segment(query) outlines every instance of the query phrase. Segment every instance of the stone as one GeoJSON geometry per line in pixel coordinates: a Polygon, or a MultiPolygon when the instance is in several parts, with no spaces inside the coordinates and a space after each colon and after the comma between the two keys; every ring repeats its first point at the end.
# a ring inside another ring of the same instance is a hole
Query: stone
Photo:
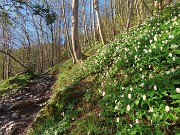
{"type": "Polygon", "coordinates": [[[3,116],[0,117],[1,119],[5,119],[7,117],[3,115],[3,116]]]}
{"type": "Polygon", "coordinates": [[[18,113],[15,113],[11,116],[14,118],[18,118],[18,113]]]}

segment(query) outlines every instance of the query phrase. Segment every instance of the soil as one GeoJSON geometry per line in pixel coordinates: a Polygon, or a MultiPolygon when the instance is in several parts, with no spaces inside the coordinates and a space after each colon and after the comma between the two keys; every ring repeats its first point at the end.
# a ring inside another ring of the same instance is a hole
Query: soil
{"type": "Polygon", "coordinates": [[[19,91],[14,94],[13,94],[9,92],[7,93],[9,96],[0,99],[0,135],[23,135],[31,124],[36,115],[47,103],[52,93],[52,87],[56,79],[54,76],[50,75],[40,75],[39,77],[33,80],[31,80],[29,84],[20,91],[19,91]]]}

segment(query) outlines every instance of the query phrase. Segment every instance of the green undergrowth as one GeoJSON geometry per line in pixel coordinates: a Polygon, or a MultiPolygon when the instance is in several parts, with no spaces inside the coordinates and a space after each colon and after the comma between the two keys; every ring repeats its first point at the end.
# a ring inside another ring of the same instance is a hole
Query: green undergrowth
{"type": "Polygon", "coordinates": [[[29,81],[35,77],[35,75],[33,74],[28,73],[24,74],[17,75],[14,77],[12,77],[8,79],[0,81],[0,97],[6,97],[7,95],[7,93],[13,93],[19,90],[20,90],[29,83],[29,81]]]}
{"type": "Polygon", "coordinates": [[[54,134],[61,135],[86,135],[84,134],[93,135],[108,135],[112,134],[119,135],[167,135],[180,134],[179,124],[180,110],[180,65],[180,35],[180,9],[179,11],[180,4],[179,3],[173,6],[169,6],[157,15],[148,19],[148,20],[139,26],[130,29],[128,33],[122,33],[121,35],[117,36],[115,40],[99,49],[95,55],[90,57],[80,65],[73,65],[70,60],[60,66],[60,72],[55,87],[54,94],[50,102],[38,115],[32,126],[30,134],[37,134],[50,135],[54,134]]]}

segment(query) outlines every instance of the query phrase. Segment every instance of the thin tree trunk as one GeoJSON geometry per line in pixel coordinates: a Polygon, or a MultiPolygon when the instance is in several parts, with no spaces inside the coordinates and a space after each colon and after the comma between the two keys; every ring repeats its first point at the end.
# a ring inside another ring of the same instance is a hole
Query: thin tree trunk
{"type": "Polygon", "coordinates": [[[64,23],[65,31],[65,36],[67,41],[66,41],[67,43],[67,47],[69,50],[71,56],[73,60],[73,63],[75,63],[75,57],[73,51],[72,46],[70,46],[70,42],[68,29],[66,19],[66,14],[65,10],[66,6],[65,5],[64,0],[62,0],[62,10],[64,23]]]}
{"type": "Polygon", "coordinates": [[[98,0],[94,0],[94,4],[96,12],[97,19],[99,30],[100,35],[103,45],[107,44],[106,43],[105,36],[104,35],[103,28],[101,20],[99,11],[99,7],[98,0]]]}
{"type": "Polygon", "coordinates": [[[144,5],[151,15],[152,17],[153,15],[153,13],[145,2],[144,0],[142,0],[142,1],[144,5]]]}
{"type": "Polygon", "coordinates": [[[0,52],[4,54],[9,56],[10,57],[20,65],[26,69],[28,70],[26,71],[30,71],[30,69],[24,65],[18,60],[13,56],[10,54],[2,50],[0,50],[0,52]]]}
{"type": "Polygon", "coordinates": [[[127,14],[128,19],[127,17],[127,23],[126,28],[128,32],[129,29],[131,20],[132,8],[132,0],[127,0],[127,12],[128,16],[127,14]]]}
{"type": "Polygon", "coordinates": [[[94,3],[94,1],[92,0],[92,6],[93,20],[93,28],[94,32],[93,33],[95,41],[97,38],[96,28],[95,17],[94,6],[95,8],[94,3]]]}
{"type": "Polygon", "coordinates": [[[51,48],[51,66],[54,66],[54,40],[53,27],[51,23],[50,28],[51,34],[51,38],[52,42],[50,43],[52,43],[51,48]]]}

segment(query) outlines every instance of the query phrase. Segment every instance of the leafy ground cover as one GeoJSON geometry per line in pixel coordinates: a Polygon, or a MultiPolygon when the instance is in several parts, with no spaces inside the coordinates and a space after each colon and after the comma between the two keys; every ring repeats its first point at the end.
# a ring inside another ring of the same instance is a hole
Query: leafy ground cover
{"type": "Polygon", "coordinates": [[[128,33],[124,33],[116,37],[115,41],[101,48],[94,56],[90,57],[81,65],[72,66],[69,61],[62,65],[61,69],[55,89],[54,96],[49,104],[40,112],[32,126],[30,134],[42,134],[46,135],[55,134],[70,134],[74,135],[85,134],[114,134],[118,135],[149,134],[155,135],[166,134],[180,134],[179,124],[180,110],[179,104],[180,106],[180,66],[180,45],[180,24],[180,3],[177,4],[166,8],[155,16],[150,18],[142,24],[131,29],[128,33]]]}

